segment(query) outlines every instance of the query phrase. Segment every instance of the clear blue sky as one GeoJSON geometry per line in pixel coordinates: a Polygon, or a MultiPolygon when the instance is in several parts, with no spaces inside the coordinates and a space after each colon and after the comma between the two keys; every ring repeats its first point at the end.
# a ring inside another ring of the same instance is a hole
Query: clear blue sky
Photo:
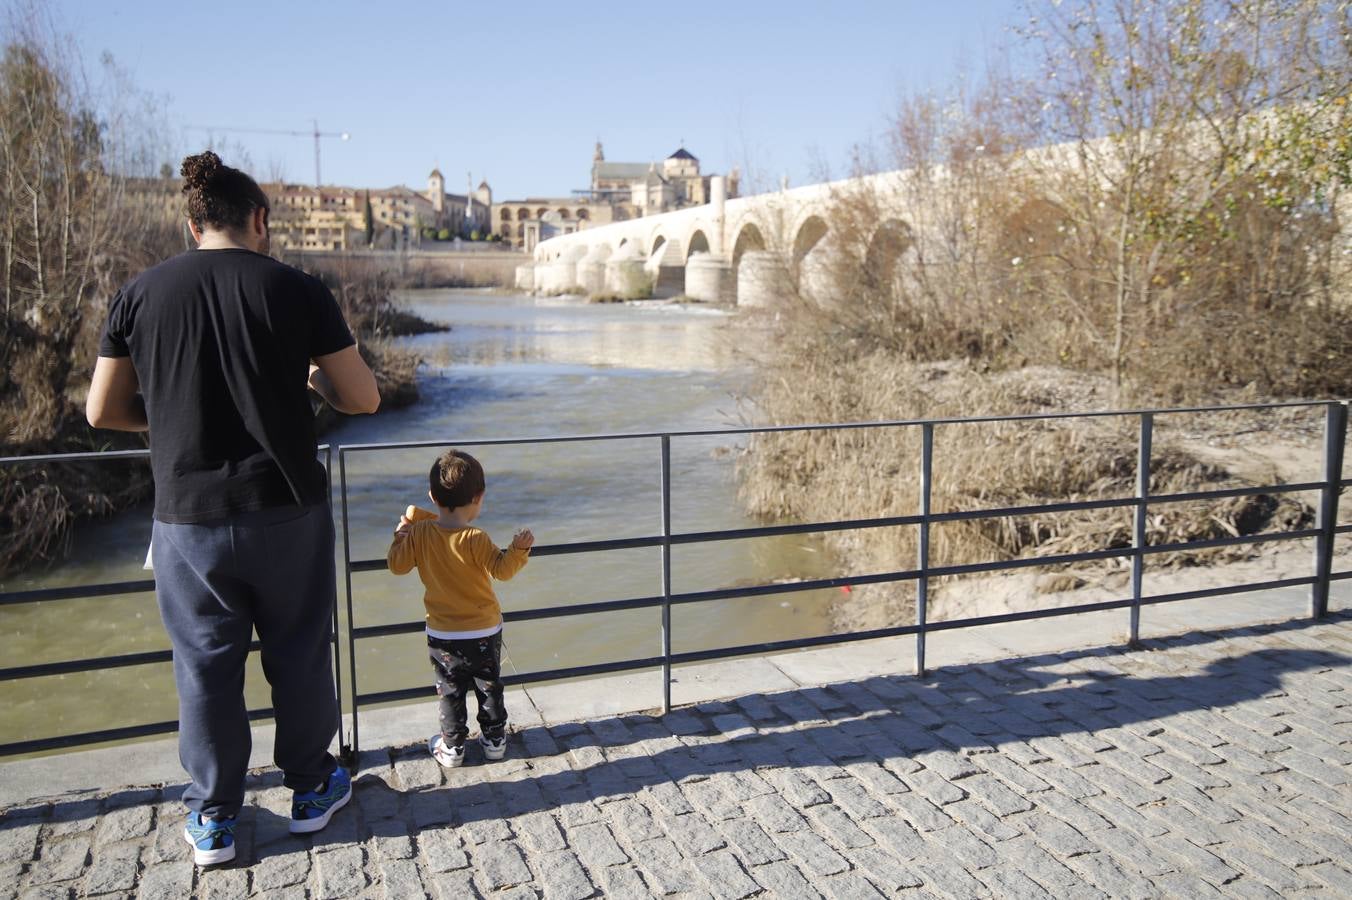
{"type": "MultiPolygon", "coordinates": [[[[156,0],[49,0],[55,25],[75,39],[92,75],[103,52],[111,54],[138,88],[162,98],[169,144],[178,156],[204,146],[211,136],[188,125],[309,131],[315,119],[322,131],[349,131],[350,141],[325,140],[322,147],[323,181],[356,186],[422,185],[434,164],[446,174],[451,191],[460,191],[468,171],[491,182],[496,199],[559,195],[587,186],[594,143],[599,136],[610,161],[647,161],[663,158],[684,142],[706,171],[723,172],[735,164],[775,184],[783,173],[796,185],[810,180],[824,161],[835,173],[847,168],[850,146],[882,133],[899,96],[949,83],[962,71],[976,72],[1019,15],[1017,0],[877,0],[827,3],[799,0],[666,3],[478,2],[435,3],[428,0],[239,0],[225,4],[156,0]]],[[[315,178],[312,139],[220,131],[216,143],[245,149],[256,175],[308,182],[315,178]]]]}

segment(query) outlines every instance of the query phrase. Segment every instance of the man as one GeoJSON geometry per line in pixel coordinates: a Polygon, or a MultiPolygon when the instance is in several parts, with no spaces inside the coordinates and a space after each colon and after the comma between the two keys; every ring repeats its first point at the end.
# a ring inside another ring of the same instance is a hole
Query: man
{"type": "Polygon", "coordinates": [[[86,404],[92,427],[150,432],[155,499],[152,551],[158,605],[173,647],[180,712],[180,758],[192,781],[183,798],[190,810],[184,833],[200,866],[234,859],[233,825],[241,807],[251,738],[243,691],[250,634],[257,631],[276,718],[274,758],[293,794],[291,832],[317,832],[350,798],[350,777],[327,750],[339,723],[331,666],[330,626],[335,595],[332,523],[324,468],[319,464],[307,384],[343,413],[371,413],[379,406],[379,393],[331,294],[318,280],[268,257],[268,200],[254,180],[208,151],[185,159],[182,168],[190,230],[199,247],[147,270],[122,287],[111,304],[86,404]]]}

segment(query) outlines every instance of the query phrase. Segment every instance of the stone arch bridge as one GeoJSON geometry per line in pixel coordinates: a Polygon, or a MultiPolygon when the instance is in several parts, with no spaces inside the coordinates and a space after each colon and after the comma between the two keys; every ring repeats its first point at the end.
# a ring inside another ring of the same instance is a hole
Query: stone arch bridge
{"type": "Polygon", "coordinates": [[[850,191],[867,191],[876,212],[857,239],[866,240],[868,257],[885,257],[889,269],[905,254],[914,223],[901,207],[899,181],[907,173],[893,172],[728,200],[722,176],[713,177],[709,204],[595,227],[548,239],[536,246],[532,262],[517,268],[516,287],[544,294],[577,292],[595,296],[685,296],[699,300],[763,306],[782,294],[787,284],[807,286],[824,278],[833,254],[840,251],[831,227],[833,207],[850,191]]]}

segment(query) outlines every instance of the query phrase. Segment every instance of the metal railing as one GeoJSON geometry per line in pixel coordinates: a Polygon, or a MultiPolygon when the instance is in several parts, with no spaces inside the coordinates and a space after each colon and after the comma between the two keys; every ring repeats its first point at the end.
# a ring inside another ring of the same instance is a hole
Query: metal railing
{"type": "MultiPolygon", "coordinates": [[[[178,731],[179,721],[174,719],[25,740],[0,742],[0,756],[26,754],[171,733],[178,731]]],[[[23,679],[88,672],[172,662],[172,650],[164,650],[71,659],[0,668],[0,683],[23,679]]],[[[0,608],[13,605],[153,592],[156,588],[153,578],[128,581],[108,582],[64,587],[0,592],[0,608]]],[[[118,459],[150,459],[149,449],[0,457],[0,466],[29,466],[55,463],[92,462],[101,463],[118,459]]],[[[339,640],[338,606],[334,603],[331,642],[334,647],[335,690],[340,701],[342,693],[342,664],[339,640]]],[[[329,504],[332,506],[331,447],[326,444],[317,448],[323,459],[330,486],[329,504]]],[[[271,719],[275,711],[269,707],[248,709],[250,721],[271,719]]],[[[253,640],[248,648],[251,654],[259,651],[259,641],[253,640]]]]}
{"type": "Polygon", "coordinates": [[[661,655],[504,675],[504,684],[523,684],[661,667],[664,713],[671,709],[672,665],[895,636],[915,635],[915,674],[924,676],[926,639],[930,632],[1118,609],[1129,609],[1129,642],[1138,644],[1142,606],[1262,590],[1311,586],[1311,616],[1326,614],[1330,581],[1352,577],[1352,572],[1331,572],[1334,537],[1352,531],[1352,525],[1337,526],[1338,495],[1352,480],[1341,477],[1348,411],[1346,402],[1233,405],[1220,407],[1001,416],[510,439],[429,441],[351,445],[338,448],[349,648],[353,751],[358,748],[361,706],[425,697],[426,685],[360,694],[355,664],[357,640],[423,631],[424,621],[372,626],[357,626],[353,606],[352,573],[386,570],[386,559],[351,559],[346,462],[349,455],[399,449],[496,446],[645,440],[655,442],[660,470],[660,534],[643,537],[535,546],[530,555],[538,557],[660,547],[661,595],[503,612],[505,622],[661,607],[661,655]],[[880,428],[919,428],[921,433],[918,512],[912,515],[674,534],[671,528],[671,444],[673,439],[880,428]],[[931,507],[935,426],[1133,416],[1139,421],[1136,496],[1008,507],[934,512],[931,507]],[[1325,408],[1324,472],[1321,481],[1160,494],[1149,492],[1155,415],[1297,408],[1325,408]],[[894,526],[916,526],[919,530],[917,561],[914,569],[692,592],[672,592],[671,548],[675,545],[894,526]],[[675,605],[909,580],[917,583],[916,619],[913,624],[676,653],[672,651],[671,609],[675,605]],[[1111,559],[1131,560],[1131,596],[1108,601],[929,622],[928,587],[931,578],[1111,559]],[[1008,560],[939,566],[929,564],[930,526],[947,522],[1109,508],[1133,509],[1132,546],[1008,560]],[[1154,545],[1146,543],[1147,515],[1152,505],[1268,494],[1320,491],[1315,528],[1154,545]],[[1144,593],[1144,559],[1153,554],[1315,538],[1314,575],[1149,595],[1144,593]]]}
{"type": "MultiPolygon", "coordinates": [[[[426,697],[427,686],[359,693],[356,641],[423,631],[424,620],[362,627],[355,618],[352,574],[386,570],[386,559],[352,559],[347,462],[348,456],[400,449],[642,441],[654,443],[660,472],[660,533],[647,536],[535,546],[532,558],[660,547],[661,594],[504,612],[504,620],[512,622],[651,608],[661,608],[660,655],[504,675],[505,684],[533,683],[661,667],[664,712],[671,708],[672,666],[702,661],[904,635],[915,637],[915,673],[925,675],[926,639],[931,632],[1112,610],[1129,610],[1129,642],[1139,641],[1142,606],[1279,588],[1310,586],[1310,614],[1318,618],[1327,612],[1330,582],[1352,577],[1352,571],[1332,571],[1333,543],[1338,534],[1352,533],[1352,525],[1337,526],[1339,493],[1352,482],[1342,476],[1348,409],[1345,401],[895,421],[482,440],[453,440],[350,445],[337,447],[349,672],[351,743],[340,737],[343,755],[351,759],[359,747],[360,709],[376,704],[426,697]],[[919,487],[917,511],[910,515],[679,533],[671,530],[672,440],[815,431],[843,431],[885,428],[920,429],[920,451],[914,476],[919,487]],[[932,510],[935,427],[1113,417],[1138,420],[1135,496],[967,510],[932,510]],[[1324,409],[1323,477],[1317,481],[1160,494],[1149,492],[1155,416],[1165,414],[1198,414],[1285,408],[1324,409]],[[919,530],[914,568],[744,587],[682,592],[672,591],[672,547],[729,540],[912,525],[919,530]],[[916,621],[882,628],[673,653],[671,609],[677,605],[900,581],[916,582],[916,621]],[[936,621],[928,620],[928,586],[932,578],[1106,560],[1127,559],[1131,567],[1131,596],[1084,604],[936,621]],[[942,523],[1111,508],[1133,511],[1132,546],[1006,560],[935,566],[929,559],[931,527],[942,523]],[[1151,507],[1192,501],[1299,492],[1320,493],[1314,528],[1161,544],[1147,544],[1146,521],[1151,507]],[[1303,539],[1315,539],[1312,575],[1155,594],[1145,594],[1145,559],[1154,554],[1303,539]]],[[[177,722],[161,722],[0,744],[0,757],[166,733],[177,730],[177,722]]],[[[166,662],[173,656],[165,650],[1,668],[0,681],[166,662]]],[[[4,605],[154,590],[151,580],[0,593],[0,609],[4,605]]],[[[147,451],[0,458],[0,466],[146,456],[147,451]]],[[[341,628],[336,604],[333,617],[336,687],[342,707],[341,628]]],[[[272,709],[253,709],[252,719],[271,718],[272,709]]],[[[330,468],[332,451],[323,446],[326,468],[330,468]]]]}

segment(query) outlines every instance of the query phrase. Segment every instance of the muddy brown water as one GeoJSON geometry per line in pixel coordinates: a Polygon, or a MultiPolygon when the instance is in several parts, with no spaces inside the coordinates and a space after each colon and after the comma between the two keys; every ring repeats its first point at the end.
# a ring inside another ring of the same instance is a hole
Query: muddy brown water
{"type": "MultiPolygon", "coordinates": [[[[736,427],[740,422],[737,395],[747,376],[721,311],[656,304],[602,305],[475,292],[416,291],[402,298],[412,311],[452,325],[453,331],[401,339],[428,360],[420,380],[421,402],[406,409],[345,421],[324,437],[335,445],[438,440],[448,445],[475,440],[736,427]]],[[[656,438],[604,441],[470,448],[485,464],[488,485],[481,525],[502,545],[517,527],[530,526],[542,545],[660,534],[660,447],[656,438]]],[[[0,740],[7,742],[177,718],[169,663],[12,681],[0,685],[0,740]]],[[[167,648],[152,592],[0,607],[5,667],[167,648]]],[[[507,672],[527,672],[657,655],[661,650],[660,611],[656,608],[511,623],[505,633],[507,672]]],[[[657,595],[662,588],[659,550],[643,549],[538,558],[498,592],[505,610],[657,595]]],[[[672,645],[677,652],[824,634],[832,593],[818,591],[680,605],[672,611],[672,645]]],[[[410,503],[426,503],[427,470],[438,451],[422,447],[350,454],[346,462],[352,559],[382,559],[399,512],[410,503]]],[[[824,549],[810,537],[792,536],[682,545],[672,548],[674,592],[696,591],[828,574],[824,549]]],[[[736,501],[735,462],[743,437],[721,436],[672,439],[672,529],[678,533],[754,526],[736,501]]],[[[77,529],[69,559],[49,569],[18,574],[0,584],[1,591],[140,579],[151,526],[148,506],[77,529]]],[[[362,693],[429,685],[431,676],[419,634],[359,641],[355,664],[362,693]]],[[[352,575],[354,621],[361,626],[420,620],[422,588],[415,575],[395,577],[384,571],[352,575]]],[[[247,683],[250,707],[269,706],[266,684],[254,659],[247,683]]],[[[349,678],[345,637],[343,679],[349,678]]],[[[346,603],[340,572],[339,603],[346,603]]]]}

